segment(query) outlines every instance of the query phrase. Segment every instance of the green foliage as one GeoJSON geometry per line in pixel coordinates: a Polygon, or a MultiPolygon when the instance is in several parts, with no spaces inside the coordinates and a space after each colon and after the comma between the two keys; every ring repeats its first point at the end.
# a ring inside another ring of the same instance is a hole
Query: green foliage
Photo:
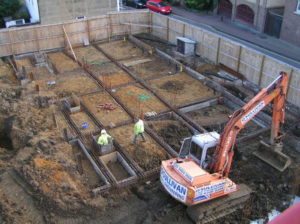
{"type": "Polygon", "coordinates": [[[180,4],[180,0],[167,0],[169,3],[170,4],[174,6],[179,6],[180,4]]]}
{"type": "Polygon", "coordinates": [[[186,6],[193,9],[202,10],[208,10],[212,9],[213,1],[214,0],[186,0],[186,6]]]}
{"type": "Polygon", "coordinates": [[[13,19],[24,19],[25,21],[29,21],[30,19],[30,15],[27,10],[19,10],[18,12],[14,14],[13,19]]]}
{"type": "Polygon", "coordinates": [[[3,18],[6,17],[14,17],[14,14],[19,11],[22,6],[22,5],[19,0],[0,0],[0,24],[2,27],[4,23],[3,18]]]}

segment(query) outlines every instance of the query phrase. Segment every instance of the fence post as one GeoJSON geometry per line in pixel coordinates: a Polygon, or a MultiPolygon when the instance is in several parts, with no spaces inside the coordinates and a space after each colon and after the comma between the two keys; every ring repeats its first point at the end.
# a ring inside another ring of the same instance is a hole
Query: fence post
{"type": "Polygon", "coordinates": [[[169,43],[169,17],[167,17],[167,40],[169,43]]]}
{"type": "Polygon", "coordinates": [[[242,48],[240,44],[239,48],[237,62],[237,67],[236,71],[239,72],[240,64],[241,52],[242,48]]]}
{"type": "Polygon", "coordinates": [[[216,60],[216,64],[219,64],[219,59],[220,49],[220,45],[221,39],[222,38],[218,37],[217,51],[216,60]]]}
{"type": "Polygon", "coordinates": [[[91,40],[90,29],[90,22],[87,18],[86,23],[87,21],[86,25],[87,27],[87,31],[89,42],[90,44],[91,40]]]}
{"type": "Polygon", "coordinates": [[[15,54],[13,44],[11,32],[9,27],[8,31],[10,43],[10,46],[12,54],[13,56],[15,54]]]}
{"type": "Polygon", "coordinates": [[[265,56],[263,55],[261,64],[259,77],[258,86],[261,86],[261,84],[263,73],[263,69],[265,60],[265,56]]]}

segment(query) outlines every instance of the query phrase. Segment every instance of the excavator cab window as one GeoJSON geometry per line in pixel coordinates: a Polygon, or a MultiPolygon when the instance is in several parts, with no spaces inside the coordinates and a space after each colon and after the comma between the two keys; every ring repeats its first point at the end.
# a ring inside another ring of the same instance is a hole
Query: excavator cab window
{"type": "Polygon", "coordinates": [[[197,159],[195,160],[200,164],[202,156],[203,150],[201,147],[194,142],[192,140],[190,150],[190,154],[195,158],[193,159],[197,159]]]}
{"type": "Polygon", "coordinates": [[[189,138],[185,138],[183,141],[183,143],[180,150],[179,157],[180,158],[184,159],[186,157],[189,155],[191,142],[192,138],[190,136],[189,138]]]}
{"type": "Polygon", "coordinates": [[[209,166],[211,163],[213,159],[214,154],[216,147],[210,147],[212,148],[207,148],[206,155],[203,162],[202,162],[201,166],[204,168],[210,167],[209,166]]]}

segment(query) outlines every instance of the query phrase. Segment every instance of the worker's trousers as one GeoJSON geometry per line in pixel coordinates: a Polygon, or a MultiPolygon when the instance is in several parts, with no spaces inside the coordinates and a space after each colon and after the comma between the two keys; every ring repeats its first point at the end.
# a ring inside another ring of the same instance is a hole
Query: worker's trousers
{"type": "Polygon", "coordinates": [[[133,142],[134,145],[136,143],[138,136],[141,136],[144,142],[145,141],[146,141],[145,137],[143,133],[138,133],[140,134],[136,134],[134,137],[133,142]]]}

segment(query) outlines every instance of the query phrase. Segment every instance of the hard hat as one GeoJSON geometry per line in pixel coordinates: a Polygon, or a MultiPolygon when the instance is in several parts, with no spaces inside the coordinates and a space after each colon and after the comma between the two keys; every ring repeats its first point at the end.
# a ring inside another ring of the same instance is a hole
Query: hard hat
{"type": "Polygon", "coordinates": [[[105,129],[102,129],[101,132],[101,134],[106,134],[107,133],[105,129]]]}

